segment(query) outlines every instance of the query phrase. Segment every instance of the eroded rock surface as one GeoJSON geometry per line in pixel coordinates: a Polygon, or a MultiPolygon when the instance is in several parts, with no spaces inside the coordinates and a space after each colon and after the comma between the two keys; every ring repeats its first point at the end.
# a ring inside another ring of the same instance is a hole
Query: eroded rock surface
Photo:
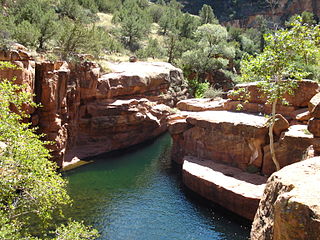
{"type": "Polygon", "coordinates": [[[75,156],[81,158],[97,155],[109,151],[121,149],[144,141],[155,137],[167,130],[167,118],[172,112],[171,108],[165,105],[152,102],[146,99],[114,100],[107,99],[105,100],[98,100],[87,104],[80,107],[80,114],[78,134],[76,144],[69,153],[68,158],[75,156]]]}
{"type": "Polygon", "coordinates": [[[180,110],[183,111],[187,111],[196,112],[205,111],[216,110],[214,111],[221,110],[225,110],[225,108],[224,106],[227,101],[228,100],[217,98],[219,99],[210,99],[206,98],[204,99],[191,99],[183,100],[178,102],[176,107],[180,110]]]}
{"type": "Polygon", "coordinates": [[[203,197],[214,202],[239,215],[249,220],[253,220],[261,198],[263,194],[263,192],[267,178],[255,174],[251,174],[244,172],[237,168],[231,167],[223,164],[219,164],[209,160],[204,160],[189,156],[185,156],[183,163],[183,183],[190,189],[199,194],[203,197]]]}
{"type": "Polygon", "coordinates": [[[112,73],[106,74],[101,77],[98,82],[98,90],[97,97],[102,98],[115,99],[113,98],[129,99],[135,96],[135,98],[142,97],[147,97],[149,100],[164,103],[173,107],[179,101],[188,98],[188,91],[187,86],[184,81],[182,71],[168,63],[158,62],[151,63],[147,62],[133,62],[135,63],[126,62],[122,63],[114,64],[109,64],[112,73]]]}
{"type": "Polygon", "coordinates": [[[320,192],[319,184],[320,180],[320,158],[318,157],[290,165],[275,173],[269,178],[261,201],[252,226],[251,235],[251,240],[290,240],[295,239],[304,240],[319,239],[320,233],[320,204],[319,200],[320,192]]]}
{"type": "Polygon", "coordinates": [[[32,113],[31,120],[34,126],[39,126],[39,133],[45,133],[43,139],[53,143],[48,146],[51,151],[52,159],[60,166],[75,162],[82,158],[99,154],[108,151],[124,148],[139,143],[163,133],[167,128],[167,117],[174,112],[168,106],[174,106],[176,102],[187,97],[187,89],[184,83],[182,71],[167,63],[148,63],[138,62],[130,63],[110,64],[111,73],[102,75],[100,68],[96,63],[86,62],[75,64],[64,62],[43,62],[35,63],[28,53],[21,50],[0,51],[0,60],[11,62],[19,67],[19,69],[0,70],[1,78],[11,78],[16,76],[18,85],[23,83],[29,86],[27,90],[36,95],[35,101],[43,105],[34,112],[32,108],[27,112],[32,113]]]}
{"type": "Polygon", "coordinates": [[[169,129],[172,135],[173,143],[172,158],[178,163],[182,164],[183,157],[187,155],[195,156],[201,158],[210,159],[246,170],[248,166],[253,165],[261,169],[263,159],[262,148],[266,143],[266,137],[268,130],[266,125],[267,119],[263,117],[242,113],[238,113],[223,111],[207,111],[205,112],[191,113],[184,122],[181,120],[171,122],[169,129]]]}
{"type": "MultiPolygon", "coordinates": [[[[255,81],[254,83],[240,84],[235,87],[235,90],[231,90],[228,95],[229,101],[225,103],[225,110],[235,111],[239,110],[252,113],[271,114],[272,110],[272,106],[266,103],[267,99],[260,90],[260,88],[255,81]]],[[[306,122],[310,117],[306,109],[309,104],[311,99],[317,94],[319,90],[319,86],[316,82],[308,80],[298,81],[298,86],[294,90],[293,94],[288,94],[288,93],[283,96],[288,104],[284,105],[280,104],[277,105],[277,113],[278,113],[289,119],[300,121],[306,124],[306,122]],[[298,115],[304,112],[304,116],[298,115]]]]}

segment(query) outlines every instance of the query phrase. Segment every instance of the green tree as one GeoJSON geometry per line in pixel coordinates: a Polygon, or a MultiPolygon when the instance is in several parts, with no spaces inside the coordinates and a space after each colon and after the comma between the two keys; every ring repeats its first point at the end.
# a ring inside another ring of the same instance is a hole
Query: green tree
{"type": "Polygon", "coordinates": [[[269,103],[272,104],[272,112],[269,129],[270,145],[270,150],[272,159],[278,171],[280,167],[275,154],[274,145],[273,128],[275,123],[276,107],[279,102],[285,102],[283,95],[286,93],[292,93],[295,87],[297,87],[298,81],[307,76],[308,74],[301,65],[307,65],[314,61],[318,63],[318,56],[320,30],[319,26],[303,25],[301,17],[299,17],[293,22],[292,22],[289,29],[279,30],[272,34],[265,36],[266,46],[263,52],[255,57],[249,56],[242,61],[241,65],[242,81],[246,82],[260,80],[259,85],[262,91],[267,98],[269,103]]]}
{"type": "MultiPolygon", "coordinates": [[[[187,76],[192,76],[191,83],[191,87],[194,86],[193,92],[195,93],[199,92],[199,89],[204,89],[201,83],[205,83],[205,79],[207,75],[218,71],[222,73],[226,76],[227,74],[231,76],[231,72],[229,73],[228,69],[230,62],[235,56],[235,49],[233,45],[227,41],[228,39],[228,33],[225,27],[220,25],[206,24],[198,28],[195,34],[197,43],[194,48],[183,53],[181,60],[181,66],[187,76]]],[[[202,93],[197,95],[204,94],[202,93]]]]}
{"type": "Polygon", "coordinates": [[[124,41],[127,46],[132,50],[136,50],[137,48],[138,41],[147,36],[150,31],[151,21],[150,17],[147,12],[140,8],[138,2],[135,0],[126,0],[123,4],[122,8],[115,14],[113,18],[113,22],[120,24],[121,28],[121,32],[124,41]]]}
{"type": "Polygon", "coordinates": [[[197,18],[187,13],[185,14],[183,14],[180,19],[179,33],[180,37],[188,38],[192,38],[194,33],[198,27],[199,27],[200,23],[197,18]]]}
{"type": "Polygon", "coordinates": [[[160,45],[157,39],[149,39],[147,46],[143,49],[138,50],[137,52],[137,56],[140,58],[145,58],[152,57],[153,59],[163,57],[164,53],[164,50],[160,45]]]}
{"type": "Polygon", "coordinates": [[[12,37],[19,43],[26,46],[32,47],[36,47],[38,44],[38,40],[40,37],[40,30],[29,22],[24,20],[13,29],[13,33],[12,37]]]}
{"type": "Polygon", "coordinates": [[[13,31],[15,27],[14,20],[11,16],[5,16],[1,14],[0,15],[0,47],[7,48],[8,48],[12,39],[13,31]]]}
{"type": "Polygon", "coordinates": [[[110,37],[105,33],[104,29],[93,26],[87,26],[81,23],[73,21],[69,19],[64,19],[61,24],[62,31],[59,40],[58,38],[58,43],[61,59],[66,60],[70,60],[78,54],[84,53],[93,55],[97,56],[108,46],[113,43],[109,42],[110,37]]]}
{"type": "Polygon", "coordinates": [[[212,7],[210,5],[204,4],[200,11],[199,10],[199,15],[201,19],[201,23],[204,24],[217,24],[218,22],[218,21],[215,16],[212,7]]]}
{"type": "Polygon", "coordinates": [[[52,40],[56,35],[58,31],[57,30],[58,26],[57,21],[58,16],[55,12],[54,6],[50,0],[19,0],[12,3],[14,4],[10,9],[11,15],[15,17],[15,23],[19,24],[24,21],[28,21],[33,29],[37,28],[38,30],[33,31],[39,31],[38,44],[38,49],[42,51],[45,47],[45,44],[52,40]]]}
{"type": "Polygon", "coordinates": [[[159,20],[159,25],[163,35],[167,35],[170,31],[171,32],[177,31],[177,30],[179,27],[179,21],[181,18],[182,12],[179,10],[173,8],[167,7],[160,19],[159,20]]]}
{"type": "MultiPolygon", "coordinates": [[[[317,22],[314,14],[310,12],[306,11],[304,11],[301,15],[301,20],[302,24],[311,25],[315,25],[317,22]]],[[[299,15],[295,15],[291,17],[290,18],[288,22],[286,22],[287,27],[288,26],[290,26],[290,24],[294,22],[299,15]]]]}
{"type": "MultiPolygon", "coordinates": [[[[64,205],[70,204],[70,199],[65,189],[66,181],[56,171],[57,167],[56,164],[48,160],[50,156],[48,151],[44,146],[44,142],[40,141],[40,136],[36,135],[34,129],[30,128],[30,124],[22,122],[22,119],[28,117],[23,110],[23,103],[35,107],[35,105],[31,100],[31,95],[24,91],[24,86],[20,86],[13,84],[10,80],[2,79],[0,83],[0,179],[0,239],[20,240],[23,239],[60,239],[59,234],[64,234],[68,236],[68,230],[76,225],[80,235],[79,239],[93,239],[97,235],[96,231],[85,227],[80,223],[71,222],[66,228],[60,228],[58,232],[50,237],[46,230],[55,226],[51,221],[54,214],[59,213],[64,205]],[[36,238],[34,235],[36,229],[38,230],[36,238]],[[34,226],[30,223],[39,223],[34,226]]],[[[9,64],[0,62],[0,69],[14,67],[9,64]]]]}

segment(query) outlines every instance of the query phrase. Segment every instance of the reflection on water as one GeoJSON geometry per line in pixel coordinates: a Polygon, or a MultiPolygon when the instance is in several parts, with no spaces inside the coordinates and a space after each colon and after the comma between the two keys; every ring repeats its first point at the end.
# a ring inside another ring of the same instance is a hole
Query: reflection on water
{"type": "Polygon", "coordinates": [[[214,208],[196,199],[182,188],[178,172],[171,166],[170,157],[170,149],[171,143],[169,135],[164,135],[154,141],[120,152],[109,154],[95,158],[93,163],[68,172],[65,176],[69,181],[69,192],[74,201],[74,206],[67,214],[77,220],[82,220],[98,229],[101,235],[100,239],[123,240],[130,239],[135,240],[154,239],[180,239],[184,240],[195,239],[199,240],[218,239],[236,240],[247,239],[249,235],[249,228],[223,215],[223,211],[214,208]]]}

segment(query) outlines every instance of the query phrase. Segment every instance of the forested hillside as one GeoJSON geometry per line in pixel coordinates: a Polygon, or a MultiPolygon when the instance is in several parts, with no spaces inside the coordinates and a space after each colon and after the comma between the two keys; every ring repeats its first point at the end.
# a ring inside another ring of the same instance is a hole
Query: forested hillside
{"type": "MultiPolygon", "coordinates": [[[[4,48],[11,48],[16,42],[23,45],[34,52],[36,57],[48,60],[58,60],[79,61],[85,55],[104,66],[106,61],[126,60],[133,55],[137,56],[139,60],[167,61],[183,69],[195,96],[202,96],[203,89],[208,89],[209,85],[216,89],[221,89],[225,91],[231,88],[236,81],[242,57],[247,54],[256,55],[264,48],[264,34],[272,31],[279,18],[277,14],[266,16],[254,16],[254,27],[248,25],[245,29],[227,25],[221,21],[242,18],[271,8],[275,14],[279,9],[290,8],[299,0],[287,1],[275,0],[276,4],[272,5],[269,0],[249,1],[243,0],[211,1],[207,0],[197,1],[184,1],[185,6],[176,0],[158,0],[153,2],[146,0],[62,0],[58,1],[48,0],[1,0],[0,29],[0,45],[4,48]],[[192,9],[193,15],[183,11],[192,9]]],[[[312,13],[305,12],[303,18],[305,23],[315,24],[317,20],[312,13]]],[[[312,9],[317,0],[304,2],[300,9],[312,9]]],[[[316,69],[311,69],[312,77],[317,73],[316,69]]],[[[286,21],[290,21],[289,16],[286,21]]]]}
{"type": "Polygon", "coordinates": [[[316,15],[319,15],[320,0],[273,0],[269,1],[263,0],[196,0],[178,0],[185,6],[184,10],[194,14],[198,12],[201,8],[203,4],[207,4],[213,7],[215,13],[219,20],[224,22],[234,20],[245,19],[249,17],[260,15],[271,15],[271,10],[270,3],[275,6],[275,11],[276,13],[282,21],[287,20],[291,15],[295,14],[299,14],[304,11],[308,11],[312,12],[316,15]]]}

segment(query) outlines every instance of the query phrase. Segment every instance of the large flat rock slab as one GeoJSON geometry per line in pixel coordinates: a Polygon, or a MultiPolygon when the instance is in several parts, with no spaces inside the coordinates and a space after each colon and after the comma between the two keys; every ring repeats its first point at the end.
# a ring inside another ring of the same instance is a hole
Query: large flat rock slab
{"type": "Polygon", "coordinates": [[[267,141],[268,129],[266,125],[267,119],[263,117],[250,114],[230,112],[226,111],[207,111],[203,112],[190,112],[185,121],[181,120],[177,121],[171,123],[169,129],[173,139],[172,159],[181,165],[183,157],[189,155],[211,160],[222,163],[245,170],[252,165],[258,169],[262,167],[263,154],[262,150],[267,141]]]}
{"type": "Polygon", "coordinates": [[[273,174],[268,180],[265,190],[252,226],[251,237],[252,240],[291,240],[295,239],[304,240],[316,240],[320,239],[320,189],[319,185],[320,181],[320,156],[288,166],[273,174]]]}
{"type": "Polygon", "coordinates": [[[221,110],[225,110],[224,105],[228,100],[222,99],[211,99],[205,98],[203,99],[189,99],[183,100],[177,103],[177,108],[182,111],[190,111],[194,112],[207,111],[214,110],[216,111],[221,110]]]}
{"type": "Polygon", "coordinates": [[[183,183],[194,192],[211,201],[218,204],[227,209],[249,220],[253,220],[261,198],[263,194],[263,192],[267,178],[262,176],[241,171],[240,169],[213,162],[214,161],[200,159],[190,156],[184,157],[183,168],[183,183]]]}
{"type": "Polygon", "coordinates": [[[251,114],[237,112],[221,111],[204,111],[206,112],[201,112],[194,114],[190,114],[188,118],[187,117],[187,122],[191,124],[196,126],[200,126],[206,128],[210,128],[218,126],[222,127],[225,134],[231,132],[235,135],[238,131],[241,135],[254,137],[255,133],[258,135],[265,132],[267,128],[266,125],[268,119],[264,117],[251,114]]]}

